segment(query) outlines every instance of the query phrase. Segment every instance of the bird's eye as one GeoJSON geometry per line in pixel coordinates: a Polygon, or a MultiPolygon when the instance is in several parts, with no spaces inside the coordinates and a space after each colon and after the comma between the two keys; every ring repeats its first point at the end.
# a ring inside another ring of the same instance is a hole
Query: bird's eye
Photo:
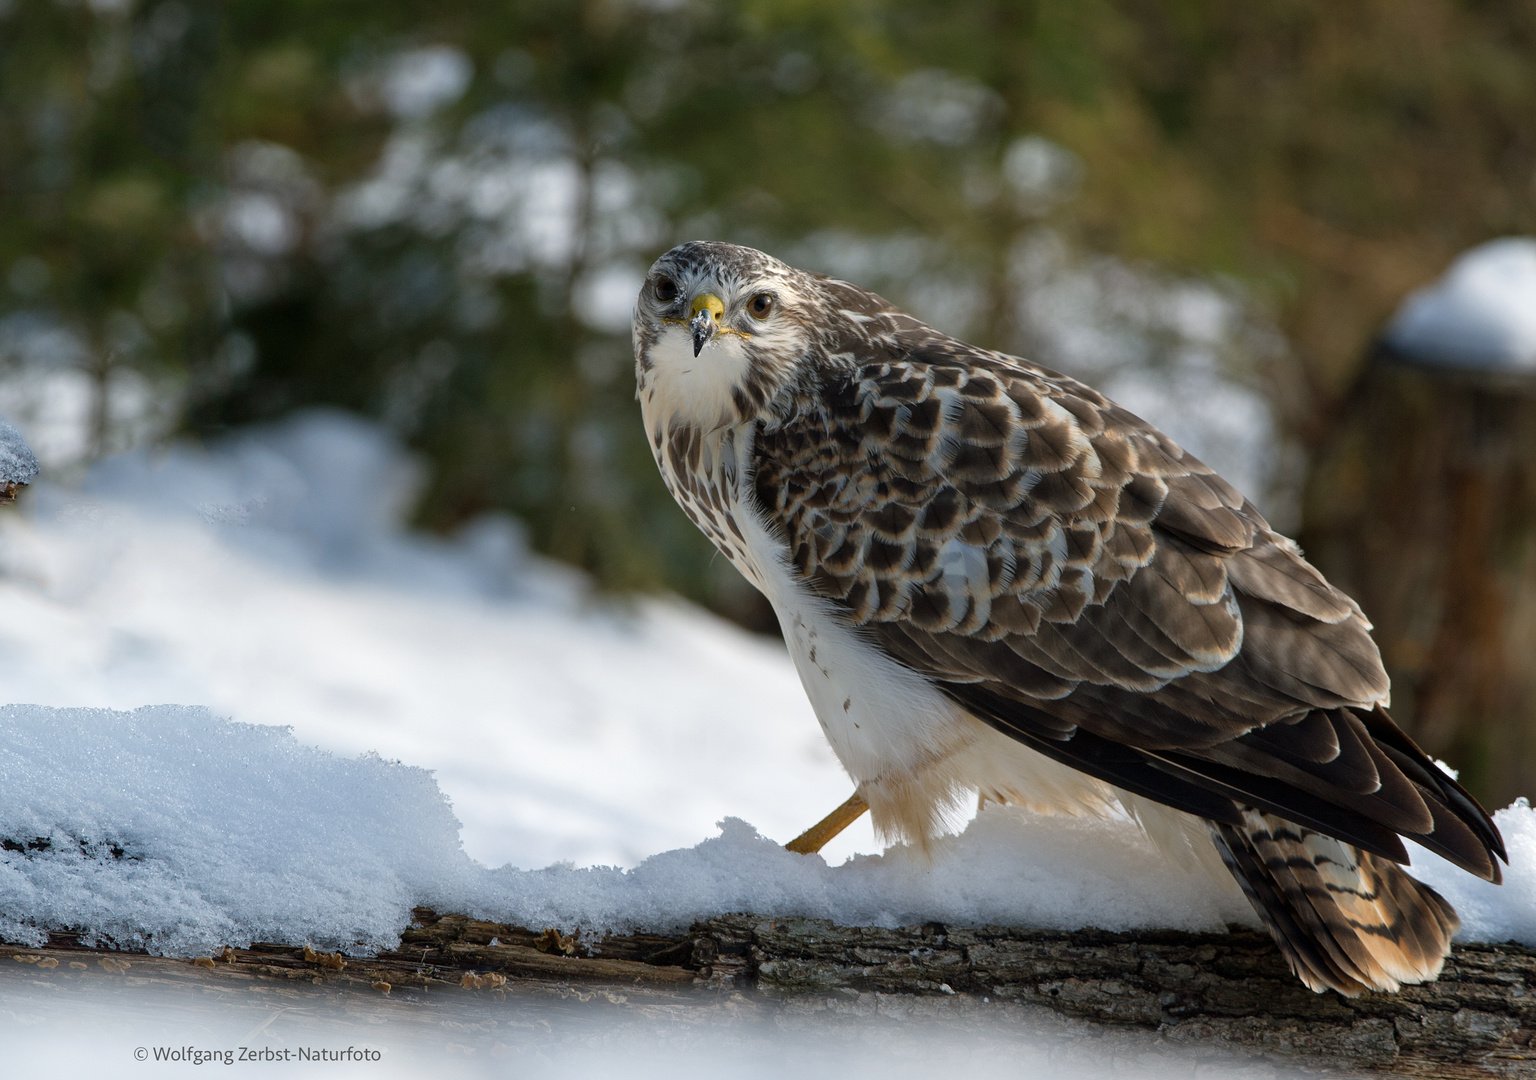
{"type": "Polygon", "coordinates": [[[760,293],[753,296],[748,303],[748,310],[752,317],[760,321],[766,319],[772,311],[773,305],[773,297],[767,293],[760,293]]]}
{"type": "Polygon", "coordinates": [[[678,296],[678,289],[676,284],[671,278],[661,277],[656,282],[654,286],[654,295],[659,302],[666,303],[672,302],[678,296]]]}

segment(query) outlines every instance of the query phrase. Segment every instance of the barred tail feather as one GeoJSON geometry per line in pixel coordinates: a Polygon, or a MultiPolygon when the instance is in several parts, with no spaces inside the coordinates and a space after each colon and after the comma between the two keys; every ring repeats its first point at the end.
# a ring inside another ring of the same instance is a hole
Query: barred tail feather
{"type": "Polygon", "coordinates": [[[1245,807],[1242,826],[1211,821],[1210,829],[1218,850],[1284,954],[1295,974],[1315,992],[1332,989],[1351,997],[1365,990],[1396,991],[1401,984],[1426,982],[1438,977],[1460,921],[1452,907],[1434,890],[1410,877],[1393,862],[1273,815],[1245,807]]]}

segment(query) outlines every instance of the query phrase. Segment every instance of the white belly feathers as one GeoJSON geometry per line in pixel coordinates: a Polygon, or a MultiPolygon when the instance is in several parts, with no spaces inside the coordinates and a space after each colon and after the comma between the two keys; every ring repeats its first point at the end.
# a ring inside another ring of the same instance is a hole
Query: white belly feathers
{"type": "Polygon", "coordinates": [[[670,490],[685,511],[772,604],[803,685],[830,745],[871,807],[876,829],[888,838],[924,843],[960,816],[974,794],[1047,812],[1114,814],[1120,809],[1112,788],[1033,752],[970,716],[917,673],[894,660],[840,617],[834,605],[810,591],[791,573],[787,548],[762,520],[751,494],[753,426],[745,423],[705,433],[662,434],[662,417],[646,416],[654,453],[670,490]]]}

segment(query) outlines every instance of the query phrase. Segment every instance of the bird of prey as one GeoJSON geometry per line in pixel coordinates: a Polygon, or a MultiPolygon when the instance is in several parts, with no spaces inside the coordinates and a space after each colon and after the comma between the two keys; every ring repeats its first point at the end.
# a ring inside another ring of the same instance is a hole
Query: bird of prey
{"type": "Polygon", "coordinates": [[[1438,976],[1459,919],[1441,895],[1404,873],[1406,837],[1482,878],[1498,882],[1504,843],[1485,810],[1396,727],[1387,712],[1388,681],[1362,609],[1326,581],[1243,495],[1161,432],[1084,384],[1035,364],[948,337],[860,286],[795,269],[752,248],[693,241],[666,252],[649,271],[633,312],[637,391],[649,443],[666,484],[686,514],[772,603],[803,684],[829,742],[856,785],[855,795],[797,847],[811,851],[868,807],[880,834],[924,845],[969,796],[1059,813],[1128,814],[1190,872],[1235,877],[1297,976],[1315,991],[1391,990],[1438,976]]]}

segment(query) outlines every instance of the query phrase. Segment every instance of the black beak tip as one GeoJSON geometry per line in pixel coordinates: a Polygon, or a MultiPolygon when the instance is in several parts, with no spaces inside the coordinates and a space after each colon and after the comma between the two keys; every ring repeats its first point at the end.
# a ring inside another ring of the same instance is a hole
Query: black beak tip
{"type": "Polygon", "coordinates": [[[695,358],[699,355],[702,349],[712,336],[715,328],[713,322],[706,313],[701,312],[690,322],[690,331],[695,358]]]}

